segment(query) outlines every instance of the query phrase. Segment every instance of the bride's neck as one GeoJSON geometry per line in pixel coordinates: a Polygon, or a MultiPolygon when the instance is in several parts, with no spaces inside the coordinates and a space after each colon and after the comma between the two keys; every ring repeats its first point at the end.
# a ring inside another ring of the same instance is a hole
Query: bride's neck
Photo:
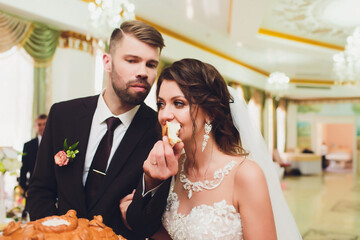
{"type": "Polygon", "coordinates": [[[186,161],[184,167],[185,173],[188,175],[195,177],[202,177],[206,175],[209,171],[210,170],[212,165],[217,165],[215,164],[214,164],[219,155],[220,151],[217,146],[215,142],[210,138],[208,142],[206,147],[202,153],[201,148],[203,146],[197,146],[196,150],[194,150],[195,148],[194,147],[190,148],[185,146],[186,158],[187,156],[186,161]]]}

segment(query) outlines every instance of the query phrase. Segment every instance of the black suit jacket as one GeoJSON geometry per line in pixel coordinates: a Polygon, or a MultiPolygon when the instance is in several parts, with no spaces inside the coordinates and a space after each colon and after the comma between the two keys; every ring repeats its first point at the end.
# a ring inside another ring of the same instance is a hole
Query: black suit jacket
{"type": "Polygon", "coordinates": [[[34,169],[38,147],[38,138],[36,137],[29,141],[24,144],[23,151],[22,162],[22,166],[20,170],[20,175],[19,184],[23,189],[26,192],[28,189],[29,184],[29,180],[32,175],[34,169]],[[27,177],[27,173],[29,173],[29,178],[27,177]]]}
{"type": "Polygon", "coordinates": [[[132,122],[124,136],[113,157],[99,191],[93,202],[87,207],[84,188],[82,181],[85,157],[92,120],[97,105],[98,95],[55,104],[51,108],[42,140],[39,149],[34,173],[31,179],[28,194],[28,204],[31,221],[50,215],[64,214],[70,209],[76,209],[78,217],[92,219],[94,215],[102,215],[105,224],[110,227],[117,233],[129,239],[142,239],[128,230],[123,224],[119,207],[119,201],[137,187],[142,175],[142,166],[154,144],[160,137],[160,130],[156,112],[144,104],[141,105],[132,122]],[[65,166],[60,167],[54,163],[54,155],[59,151],[63,150],[63,139],[67,139],[69,145],[79,141],[78,148],[79,152],[74,160],[65,166]]]}

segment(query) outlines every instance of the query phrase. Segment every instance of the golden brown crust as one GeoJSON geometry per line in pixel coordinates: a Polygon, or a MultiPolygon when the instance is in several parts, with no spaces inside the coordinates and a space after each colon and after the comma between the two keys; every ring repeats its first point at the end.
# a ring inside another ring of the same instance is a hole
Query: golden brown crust
{"type": "Polygon", "coordinates": [[[16,222],[13,221],[9,223],[7,227],[3,230],[3,235],[10,235],[15,232],[21,228],[21,222],[14,223],[16,222]]]}
{"type": "Polygon", "coordinates": [[[80,218],[76,218],[76,210],[69,210],[65,215],[59,216],[52,216],[37,220],[37,221],[30,222],[22,226],[20,222],[17,223],[13,222],[9,223],[3,232],[3,236],[0,236],[0,240],[20,240],[24,239],[39,240],[63,240],[67,239],[80,240],[113,240],[126,239],[121,236],[117,236],[112,229],[105,225],[101,216],[94,216],[94,219],[90,221],[88,219],[80,218]],[[43,225],[44,221],[53,220],[55,219],[59,219],[67,221],[70,225],[63,224],[56,226],[47,226],[43,225]]]}
{"type": "Polygon", "coordinates": [[[162,136],[167,136],[170,144],[173,148],[175,144],[181,142],[181,140],[182,139],[178,138],[180,128],[180,124],[176,123],[173,123],[166,121],[165,125],[162,126],[162,136]],[[169,128],[174,128],[171,130],[169,130],[169,128]]]}

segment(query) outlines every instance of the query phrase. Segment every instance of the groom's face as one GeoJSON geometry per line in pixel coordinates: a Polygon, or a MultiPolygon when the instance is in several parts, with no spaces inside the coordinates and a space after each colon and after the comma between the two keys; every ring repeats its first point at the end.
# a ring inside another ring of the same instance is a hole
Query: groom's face
{"type": "Polygon", "coordinates": [[[149,45],[141,41],[130,35],[124,35],[124,37],[117,43],[115,51],[109,55],[111,67],[110,75],[111,79],[111,86],[116,94],[122,102],[131,105],[137,105],[143,102],[150,90],[156,78],[160,52],[158,48],[149,45]]]}

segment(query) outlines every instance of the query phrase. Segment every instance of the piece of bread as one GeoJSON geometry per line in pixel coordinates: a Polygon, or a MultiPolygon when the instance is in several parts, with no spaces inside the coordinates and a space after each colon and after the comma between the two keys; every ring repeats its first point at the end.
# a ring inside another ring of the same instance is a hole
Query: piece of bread
{"type": "Polygon", "coordinates": [[[76,210],[69,210],[65,215],[59,216],[51,216],[36,220],[21,226],[21,222],[10,222],[3,232],[2,236],[0,236],[0,240],[20,240],[24,239],[63,240],[73,239],[80,240],[121,240],[126,239],[121,236],[116,235],[113,230],[105,225],[101,216],[94,216],[94,219],[90,221],[84,218],[76,218],[76,210]]]}
{"type": "Polygon", "coordinates": [[[175,123],[166,121],[166,123],[163,127],[162,125],[162,134],[163,136],[167,136],[170,144],[173,148],[175,144],[181,142],[182,140],[178,137],[181,126],[179,123],[173,122],[175,123]]]}

